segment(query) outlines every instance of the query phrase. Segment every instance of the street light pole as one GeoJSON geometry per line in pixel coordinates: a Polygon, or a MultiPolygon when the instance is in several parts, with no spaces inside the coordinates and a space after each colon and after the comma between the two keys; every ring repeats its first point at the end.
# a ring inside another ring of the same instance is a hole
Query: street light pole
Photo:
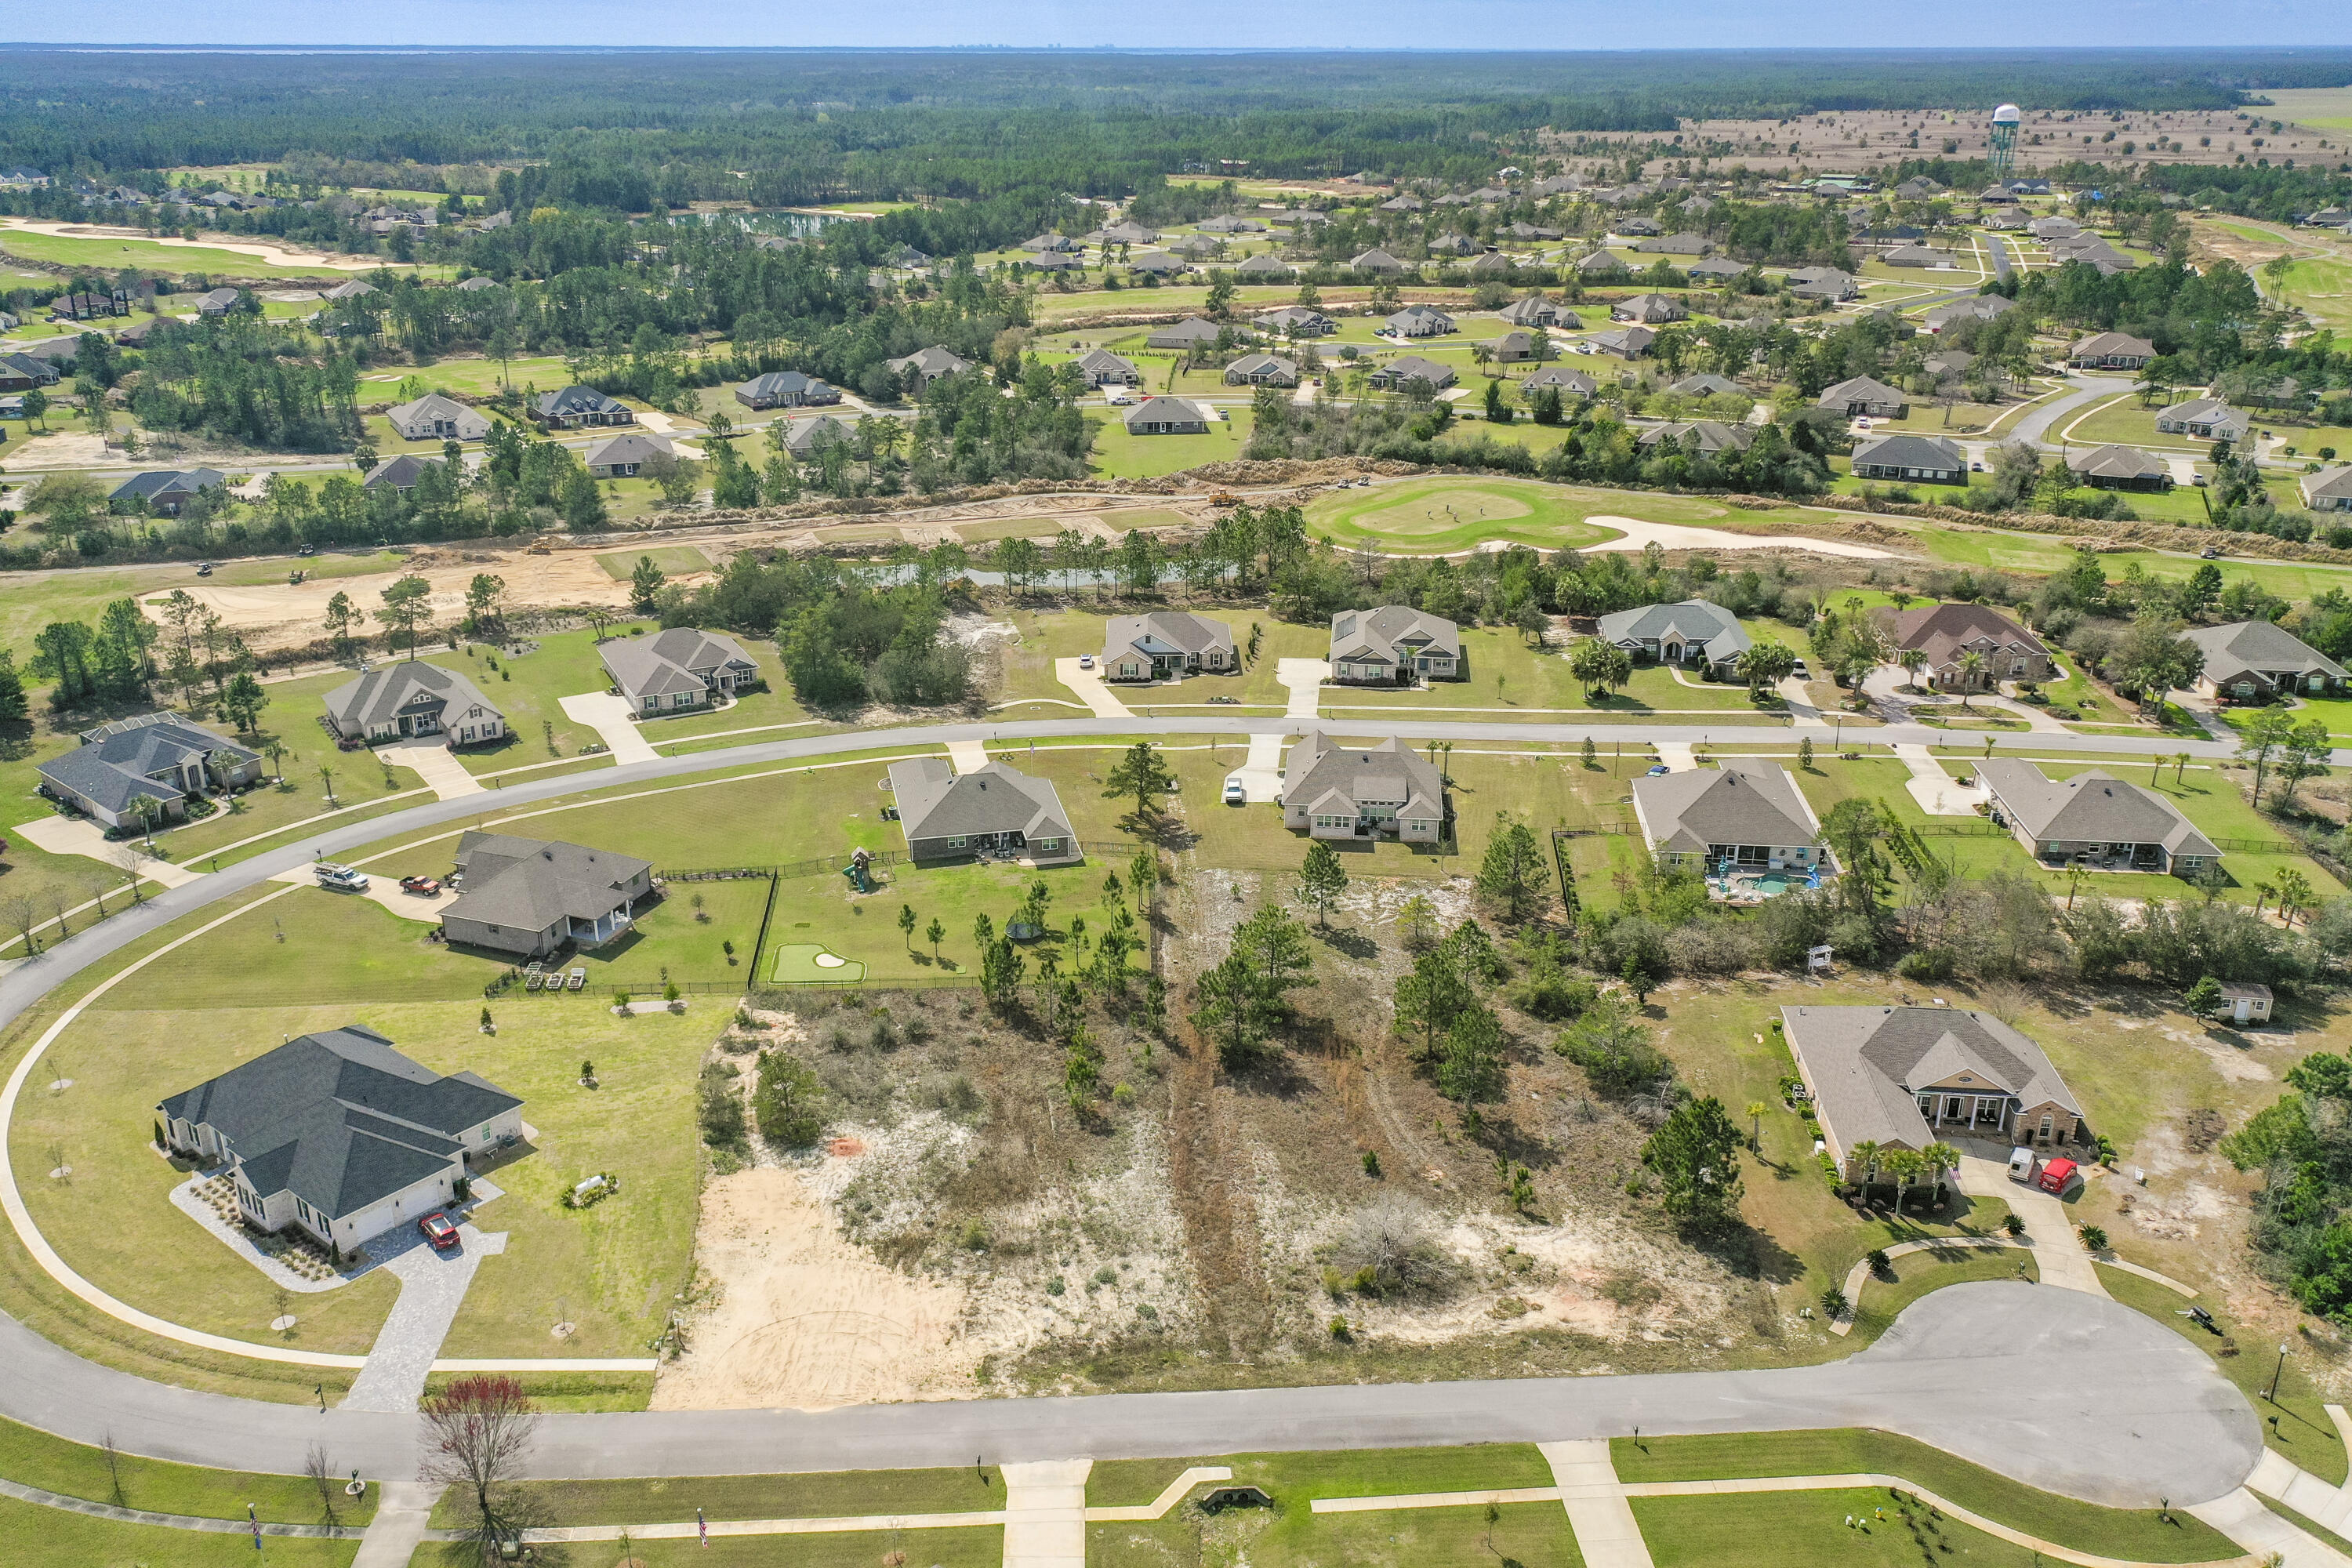
{"type": "Polygon", "coordinates": [[[2283,1374],[2284,1362],[2289,1352],[2290,1347],[2286,1342],[2282,1342],[2278,1348],[2278,1360],[2270,1389],[2265,1398],[2275,1405],[2278,1387],[2283,1374]]]}

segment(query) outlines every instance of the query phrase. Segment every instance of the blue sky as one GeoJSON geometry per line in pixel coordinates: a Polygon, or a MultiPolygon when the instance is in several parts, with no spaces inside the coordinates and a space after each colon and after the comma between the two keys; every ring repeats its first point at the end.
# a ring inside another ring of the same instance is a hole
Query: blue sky
{"type": "Polygon", "coordinates": [[[153,0],[133,8],[12,5],[0,37],[20,42],[398,45],[965,46],[1572,48],[1803,47],[2049,47],[2336,45],[2352,43],[2352,6],[2342,0],[2241,0],[2217,8],[2142,0],[2056,0],[2042,5],[1927,5],[1874,0],[1648,0],[1631,5],[1565,0],[1195,0],[1159,6],[1066,0],[867,0],[850,5],[761,0],[436,0],[416,5],[321,5],[313,0],[153,0]]]}

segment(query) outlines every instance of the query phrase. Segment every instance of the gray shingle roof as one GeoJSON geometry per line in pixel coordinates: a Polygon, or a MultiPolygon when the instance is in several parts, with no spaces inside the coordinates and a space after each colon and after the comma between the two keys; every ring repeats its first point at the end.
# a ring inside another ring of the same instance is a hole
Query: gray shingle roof
{"type": "Polygon", "coordinates": [[[210,468],[185,471],[149,471],[135,475],[122,483],[110,497],[110,500],[125,501],[136,499],[150,501],[173,497],[189,498],[204,489],[220,488],[226,484],[226,475],[210,468]]]}
{"type": "Polygon", "coordinates": [[[1921,1151],[1936,1137],[1917,1108],[1917,1093],[1931,1086],[1949,1085],[1966,1092],[2012,1095],[2024,1109],[2053,1103],[2079,1117],[2080,1109],[2066,1085],[2038,1044],[1986,1013],[1928,1006],[1783,1007],[1783,1035],[1806,1070],[1823,1129],[1841,1160],[1864,1142],[1921,1151]]]}
{"type": "Polygon", "coordinates": [[[2012,819],[2038,842],[2161,844],[2169,855],[2216,858],[2219,849],[2177,809],[2159,795],[2096,768],[2060,780],[2050,780],[2035,764],[2012,759],[1989,759],[1976,764],[1991,794],[2012,819]]]}
{"type": "Polygon", "coordinates": [[[583,385],[574,385],[559,391],[540,395],[533,405],[542,416],[555,417],[593,414],[608,414],[624,408],[617,401],[593,388],[583,385]]]}
{"type": "Polygon", "coordinates": [[[1027,838],[1074,837],[1068,820],[1051,781],[1026,776],[998,761],[959,775],[945,758],[927,757],[893,763],[888,770],[895,803],[908,841],[1018,832],[1027,838]]]}
{"type": "Polygon", "coordinates": [[[1813,845],[1820,841],[1820,823],[1786,770],[1777,763],[1732,759],[1718,769],[1699,769],[1633,780],[1634,803],[1653,849],[1702,855],[1712,845],[1745,845],[1786,847],[1813,845]]]}
{"type": "Polygon", "coordinates": [[[1283,805],[1321,815],[1357,815],[1362,808],[1394,809],[1400,817],[1420,820],[1443,820],[1444,786],[1436,768],[1394,736],[1370,748],[1340,748],[1318,731],[1309,731],[1290,755],[1282,797],[1283,805]]]}
{"type": "Polygon", "coordinates": [[[1711,660],[1730,658],[1752,646],[1752,639],[1731,613],[1707,601],[1696,598],[1676,603],[1643,606],[1599,617],[1598,635],[1606,641],[1621,644],[1652,640],[1664,641],[1675,635],[1683,640],[1705,642],[1711,660]]]}
{"type": "Polygon", "coordinates": [[[422,661],[402,661],[378,667],[327,694],[325,706],[337,725],[345,734],[362,734],[404,712],[429,713],[443,723],[472,708],[503,720],[503,714],[464,673],[422,661]]]}
{"type": "Polygon", "coordinates": [[[2269,621],[2246,621],[2209,627],[2194,628],[2183,633],[2184,638],[2199,647],[2204,654],[2203,675],[2210,680],[2225,681],[2250,671],[2263,673],[2292,671],[2302,677],[2319,672],[2337,680],[2347,678],[2346,668],[2269,621]]]}
{"type": "Polygon", "coordinates": [[[599,650],[604,665],[624,693],[632,699],[706,689],[705,674],[732,664],[745,676],[757,671],[756,662],[729,636],[690,627],[673,627],[649,637],[614,638],[603,644],[599,650]]]}
{"type": "Polygon", "coordinates": [[[165,804],[183,798],[185,792],[177,784],[159,781],[150,775],[201,761],[218,750],[233,753],[239,763],[255,759],[259,753],[177,714],[162,713],[101,726],[84,733],[81,747],[37,765],[37,771],[55,786],[93,802],[109,812],[121,813],[141,794],[165,804]]]}
{"type": "Polygon", "coordinates": [[[1391,605],[1367,612],[1345,611],[1332,617],[1330,657],[1333,661],[1380,658],[1392,663],[1427,652],[1458,658],[1460,654],[1460,637],[1455,622],[1407,606],[1391,605]]]}
{"type": "Polygon", "coordinates": [[[1914,468],[1966,473],[1969,461],[1959,445],[1946,438],[1900,433],[1872,439],[1856,447],[1851,459],[1856,471],[1866,466],[1914,468]]]}
{"type": "Polygon", "coordinates": [[[597,921],[633,901],[625,885],[651,868],[648,861],[560,841],[542,841],[470,830],[461,837],[457,858],[464,890],[444,917],[532,931],[544,931],[561,920],[597,921]]]}
{"type": "Polygon", "coordinates": [[[285,1190],[334,1218],[342,1218],[447,1167],[461,1135],[523,1102],[471,1072],[438,1075],[398,1052],[385,1037],[353,1025],[298,1037],[222,1075],[160,1102],[166,1118],[211,1126],[228,1141],[249,1182],[264,1198],[285,1190]]]}
{"type": "Polygon", "coordinates": [[[1150,650],[1156,646],[1159,651],[1201,654],[1214,647],[1225,649],[1229,657],[1235,647],[1232,630],[1225,623],[1184,612],[1162,611],[1112,617],[1106,629],[1106,658],[1111,658],[1131,647],[1150,650]]]}
{"type": "Polygon", "coordinates": [[[583,463],[591,469],[618,466],[641,465],[661,457],[676,456],[674,445],[667,437],[650,433],[630,431],[610,437],[593,444],[583,454],[583,463]]]}

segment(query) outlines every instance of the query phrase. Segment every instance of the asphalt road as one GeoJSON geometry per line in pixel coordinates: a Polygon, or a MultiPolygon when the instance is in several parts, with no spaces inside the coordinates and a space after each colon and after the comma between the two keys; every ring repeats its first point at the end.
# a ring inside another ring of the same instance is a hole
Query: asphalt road
{"type": "Polygon", "coordinates": [[[2063,378],[2069,393],[2023,415],[2005,440],[2046,445],[2050,430],[2061,428],[2087,405],[2104,397],[2132,391],[2137,383],[2127,377],[2075,374],[2063,378]]]}

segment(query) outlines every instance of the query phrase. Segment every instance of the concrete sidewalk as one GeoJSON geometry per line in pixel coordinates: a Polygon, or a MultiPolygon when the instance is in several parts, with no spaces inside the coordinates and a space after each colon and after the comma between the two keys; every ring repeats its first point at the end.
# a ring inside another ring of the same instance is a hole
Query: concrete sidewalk
{"type": "Polygon", "coordinates": [[[363,1536],[351,1568],[405,1568],[426,1536],[430,1513],[440,1494],[440,1487],[418,1481],[385,1481],[382,1485],[377,1511],[363,1536]]]}
{"type": "Polygon", "coordinates": [[[1006,1488],[1003,1568],[1086,1568],[1086,1482],[1093,1462],[1090,1458],[1006,1464],[1000,1467],[1006,1488]]]}
{"type": "Polygon", "coordinates": [[[1653,1568],[1653,1561],[1614,1469],[1608,1438],[1594,1438],[1540,1443],[1538,1447],[1549,1466],[1561,1496],[1579,1550],[1588,1568],[1653,1568]]]}

